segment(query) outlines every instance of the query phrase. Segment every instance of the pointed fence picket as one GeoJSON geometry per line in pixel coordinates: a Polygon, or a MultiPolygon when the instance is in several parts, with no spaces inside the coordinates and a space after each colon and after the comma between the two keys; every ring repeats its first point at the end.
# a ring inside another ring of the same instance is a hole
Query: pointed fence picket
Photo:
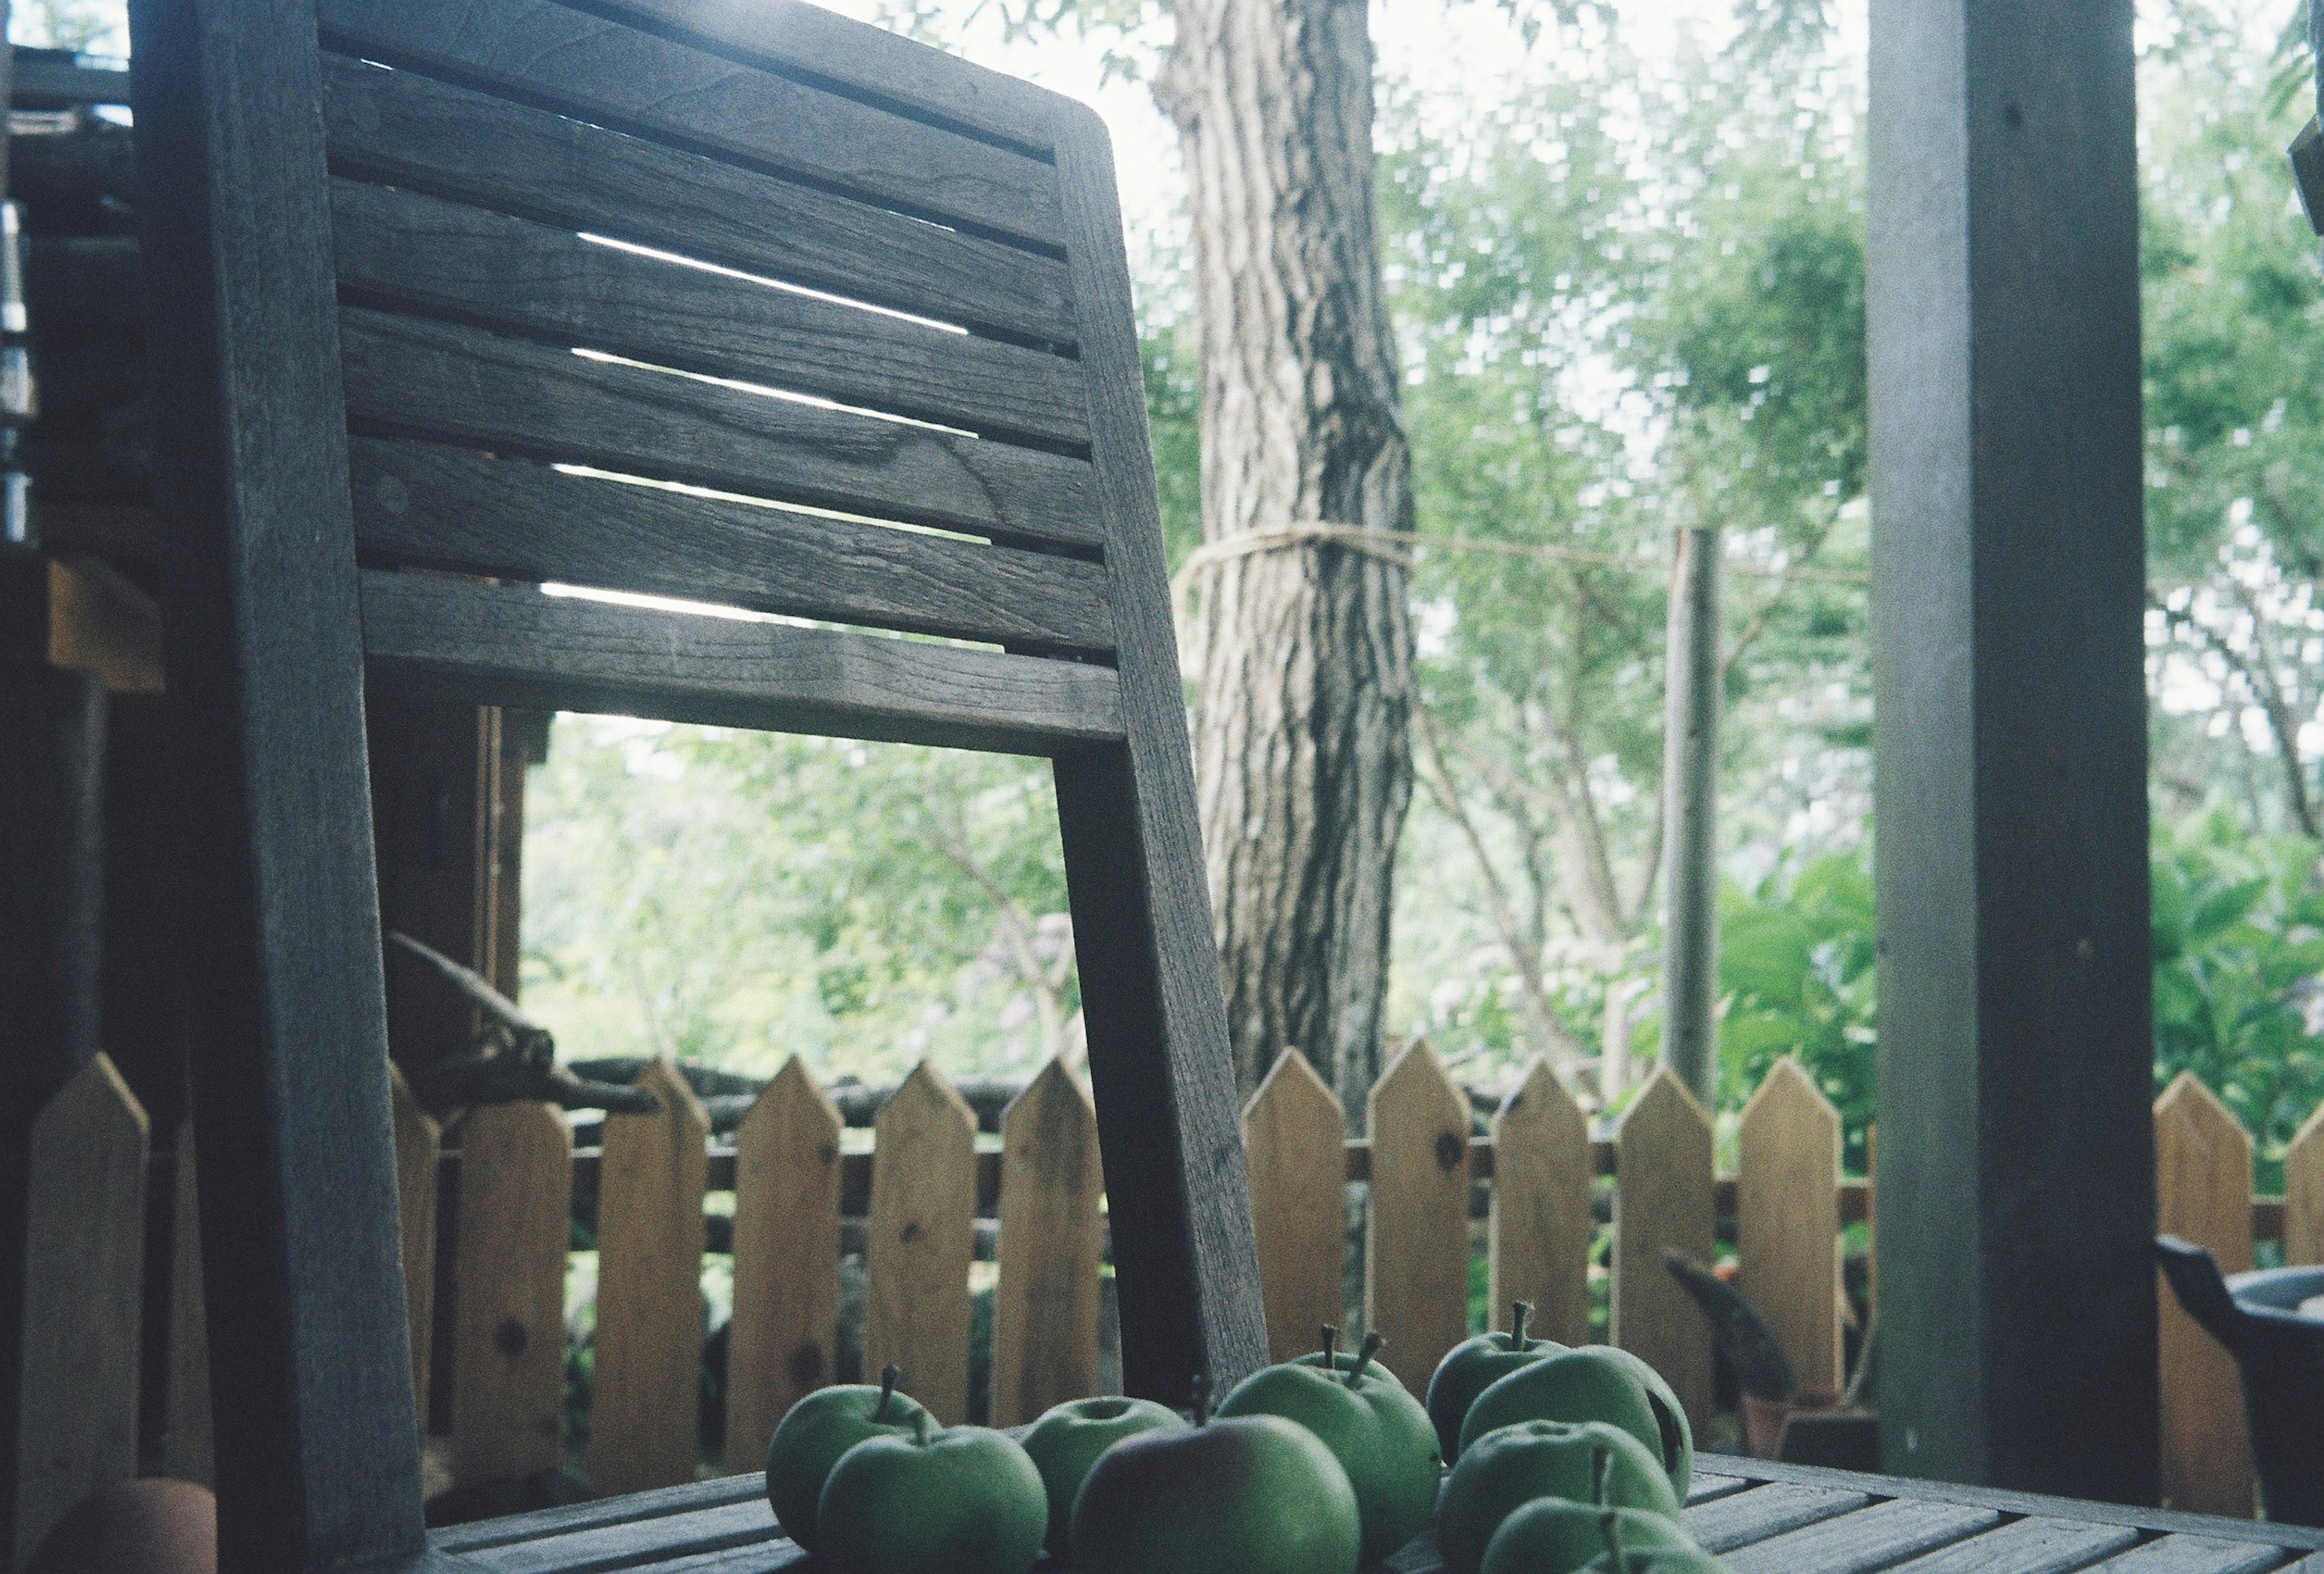
{"type": "Polygon", "coordinates": [[[1342,1106],[1298,1050],[1286,1050],[1252,1097],[1242,1115],[1247,1168],[1271,1359],[1285,1361],[1314,1347],[1321,1326],[1342,1321],[1346,1301],[1344,1282],[1346,1162],[1343,1156],[1344,1113],[1342,1106]]]}
{"type": "Polygon", "coordinates": [[[923,1061],[901,1085],[877,1116],[866,1255],[865,1368],[874,1373],[891,1362],[903,1371],[903,1386],[945,1425],[959,1425],[967,1418],[971,1310],[968,1274],[973,1250],[975,1200],[975,1120],[966,1103],[923,1061]]]}
{"type": "MultiPolygon", "coordinates": [[[[897,1361],[910,1390],[948,1423],[969,1415],[971,1275],[993,1296],[991,1420],[1006,1425],[1096,1387],[1105,1228],[1094,1119],[1086,1090],[1053,1064],[1007,1109],[996,1151],[979,1151],[973,1115],[956,1092],[922,1065],[877,1114],[869,1153],[844,1142],[840,1115],[796,1060],[761,1092],[726,1150],[672,1065],[646,1073],[664,1113],[607,1121],[601,1150],[576,1154],[566,1118],[541,1104],[469,1112],[436,1162],[434,1126],[398,1084],[394,1110],[416,1366],[425,1374],[431,1294],[448,1302],[452,1471],[460,1483],[523,1477],[565,1465],[566,1284],[576,1174],[595,1174],[599,1254],[589,1472],[602,1492],[698,1474],[706,1190],[732,1190],[734,1314],[727,1330],[724,1469],[752,1469],[787,1407],[839,1375],[842,1251],[862,1253],[864,1372],[897,1361]],[[426,1282],[447,1228],[450,1279],[426,1282]]],[[[1534,1064],[1480,1135],[1467,1097],[1425,1044],[1399,1054],[1371,1093],[1366,1138],[1347,1140],[1341,1104],[1301,1055],[1280,1058],[1243,1114],[1269,1342],[1279,1357],[1305,1350],[1352,1298],[1390,1342],[1386,1362],[1416,1388],[1468,1325],[1472,1270],[1487,1273],[1496,1328],[1520,1298],[1536,1305],[1534,1329],[1567,1343],[1588,1338],[1592,1274],[1609,1279],[1612,1338],[1661,1367],[1701,1424],[1711,1403],[1709,1326],[1664,1266],[1666,1247],[1710,1258],[1717,1215],[1732,1216],[1742,1288],[1778,1337],[1804,1387],[1831,1387],[1839,1377],[1840,1228],[1868,1216],[1869,1184],[1840,1177],[1838,1116],[1802,1068],[1779,1062],[1737,1123],[1738,1175],[1715,1177],[1711,1122],[1682,1084],[1659,1072],[1639,1090],[1609,1138],[1597,1137],[1551,1067],[1534,1064]],[[1350,1286],[1342,1269],[1350,1188],[1369,1214],[1366,1282],[1350,1286]],[[1611,1182],[1613,1229],[1604,1268],[1594,1268],[1593,1193],[1611,1182]]],[[[142,1117],[101,1062],[56,1100],[36,1139],[78,1200],[35,1239],[45,1272],[27,1292],[27,1393],[73,1392],[27,1420],[73,1476],[49,1487],[20,1473],[16,1501],[35,1506],[134,1466],[139,1306],[142,1117]],[[52,1316],[72,1279],[70,1328],[52,1316]]],[[[2210,1247],[2229,1271],[2250,1265],[2255,1235],[2281,1236],[2287,1263],[2324,1262],[2324,1116],[2308,1123],[2285,1153],[2283,1199],[2252,1199],[2250,1140],[2208,1091],[2182,1078],[2155,1105],[2159,1224],[2210,1247]]],[[[2255,1502],[2232,1364],[2165,1299],[2160,1332],[2166,1486],[2174,1505],[2250,1514],[2255,1502]]],[[[154,1260],[171,1266],[169,1358],[160,1455],[173,1474],[208,1476],[207,1381],[191,1132],[179,1134],[154,1260]]]]}
{"type": "Polygon", "coordinates": [[[798,1398],[835,1380],[839,1293],[835,1269],[841,1243],[841,1117],[796,1055],[756,1100],[735,1134],[733,1312],[729,1329],[725,1469],[736,1473],[759,1468],[776,1424],[798,1398]]]}

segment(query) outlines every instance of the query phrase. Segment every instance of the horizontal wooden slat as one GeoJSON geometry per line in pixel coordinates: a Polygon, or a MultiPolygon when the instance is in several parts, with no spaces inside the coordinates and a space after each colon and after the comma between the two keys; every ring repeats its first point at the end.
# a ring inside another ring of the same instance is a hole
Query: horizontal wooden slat
{"type": "Polygon", "coordinates": [[[1994,1509],[1899,1499],[1878,1503],[1849,1514],[1730,1551],[1724,1559],[1733,1574],[1863,1574],[1963,1540],[1998,1523],[2001,1514],[1994,1509]]]}
{"type": "Polygon", "coordinates": [[[598,124],[879,200],[906,213],[1056,246],[1063,231],[1056,170],[1047,163],[547,0],[501,0],[487,8],[467,0],[318,0],[318,14],[326,44],[394,66],[414,67],[598,124]]]}
{"type": "Polygon", "coordinates": [[[496,1574],[591,1574],[635,1567],[643,1562],[765,1542],[779,1536],[769,1503],[763,1496],[680,1514],[606,1525],[511,1543],[467,1555],[496,1574]]]}
{"type": "Polygon", "coordinates": [[[1686,1499],[1687,1506],[1707,1503],[1744,1490],[1752,1484],[1737,1477],[1704,1474],[1698,1470],[1692,1476],[1686,1499]]]}
{"type": "Polygon", "coordinates": [[[1895,1574],[2066,1574],[2132,1546],[2138,1532],[2129,1526],[2089,1523],[2041,1517],[2021,1520],[1901,1564],[1895,1574]]]}
{"type": "Polygon", "coordinates": [[[432,1532],[430,1542],[439,1551],[470,1552],[530,1540],[564,1535],[605,1526],[679,1515],[764,1498],[764,1475],[753,1472],[619,1497],[592,1500],[445,1528],[432,1532]]]}
{"type": "Polygon", "coordinates": [[[672,720],[1038,755],[1121,736],[1118,677],[1112,669],[904,640],[696,616],[544,595],[534,589],[421,573],[365,569],[362,583],[366,653],[374,674],[417,694],[527,708],[640,714],[672,720]]]}
{"type": "Polygon", "coordinates": [[[787,1540],[778,1541],[713,1552],[689,1554],[666,1560],[656,1556],[652,1560],[631,1565],[624,1574],[784,1574],[795,1568],[813,1568],[809,1555],[787,1540]]]}
{"type": "Polygon", "coordinates": [[[792,0],[578,0],[591,9],[766,67],[832,82],[839,90],[897,105],[904,113],[955,125],[1044,156],[1052,149],[1058,97],[1028,82],[974,65],[897,33],[864,29],[830,11],[792,0]]]}
{"type": "Polygon", "coordinates": [[[782,180],[739,169],[425,77],[325,56],[327,123],[334,167],[553,223],[599,233],[1014,338],[1072,347],[1077,339],[1064,264],[782,180]]]}
{"type": "Polygon", "coordinates": [[[502,577],[663,595],[783,614],[1046,649],[1105,653],[1114,646],[1103,569],[1097,563],[567,474],[540,464],[430,444],[355,437],[349,448],[358,547],[368,556],[502,577]]]}
{"type": "Polygon", "coordinates": [[[2094,1566],[2106,1574],[2259,1574],[2289,1560],[2283,1549],[2263,1543],[2182,1533],[2166,1535],[2094,1566]]]}
{"type": "Polygon", "coordinates": [[[1842,1488],[1772,1483],[1685,1510],[1683,1523],[1693,1540],[1705,1550],[1717,1555],[1849,1513],[1870,1502],[1867,1494],[1842,1488]]]}
{"type": "Polygon", "coordinates": [[[997,436],[1087,450],[1086,405],[1079,361],[717,273],[587,240],[577,233],[408,191],[341,179],[332,186],[337,262],[342,297],[515,329],[562,347],[581,345],[704,374],[742,379],[997,436]]]}
{"type": "Polygon", "coordinates": [[[1077,459],[707,384],[696,379],[604,361],[466,327],[353,309],[343,310],[342,345],[348,416],[357,431],[435,439],[549,461],[584,463],[632,474],[1011,540],[1092,544],[1096,531],[1089,464],[1077,459]]]}

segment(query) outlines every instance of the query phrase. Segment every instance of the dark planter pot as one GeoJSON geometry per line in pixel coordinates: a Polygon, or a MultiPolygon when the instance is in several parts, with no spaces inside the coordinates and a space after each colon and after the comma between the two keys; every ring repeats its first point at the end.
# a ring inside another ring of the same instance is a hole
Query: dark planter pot
{"type": "Polygon", "coordinates": [[[2251,1438],[2268,1517],[2273,1521],[2311,1526],[2324,1525],[2324,1317],[2302,1314],[2299,1306],[2311,1297],[2324,1296],[2324,1267],[2292,1267],[2223,1276],[2208,1251],[2166,1235],[2156,1240],[2157,1259],[2181,1307],[2235,1356],[2240,1372],[2251,1438]]]}

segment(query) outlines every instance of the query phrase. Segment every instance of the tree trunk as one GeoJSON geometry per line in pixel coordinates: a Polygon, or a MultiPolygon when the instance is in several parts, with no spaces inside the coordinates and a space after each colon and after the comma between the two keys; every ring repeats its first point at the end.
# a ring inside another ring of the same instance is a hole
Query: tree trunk
{"type": "Polygon", "coordinates": [[[1413,781],[1407,727],[1413,666],[1406,564],[1392,542],[1352,533],[1411,528],[1408,451],[1397,402],[1397,355],[1380,286],[1375,219],[1371,47],[1363,0],[1177,0],[1176,45],[1156,92],[1179,129],[1189,179],[1203,374],[1201,419],[1204,547],[1188,655],[1197,685],[1196,766],[1207,861],[1240,1079],[1248,1091],[1283,1047],[1297,1047],[1335,1084],[1354,1121],[1378,1072],[1395,852],[1413,781]]]}

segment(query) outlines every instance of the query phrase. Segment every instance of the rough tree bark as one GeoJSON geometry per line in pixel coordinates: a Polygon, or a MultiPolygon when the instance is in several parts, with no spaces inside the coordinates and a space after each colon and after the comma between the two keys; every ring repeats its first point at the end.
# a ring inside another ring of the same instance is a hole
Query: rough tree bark
{"type": "Polygon", "coordinates": [[[1196,767],[1207,859],[1240,1078],[1248,1090],[1283,1047],[1298,1047],[1336,1086],[1354,1121],[1378,1071],[1394,856],[1413,782],[1407,723],[1414,671],[1406,567],[1400,551],[1358,532],[1411,528],[1408,448],[1398,412],[1397,356],[1380,283],[1376,229],[1371,48],[1365,0],[1176,0],[1176,42],[1155,89],[1178,129],[1188,173],[1201,351],[1204,548],[1187,658],[1197,685],[1196,767]]]}

